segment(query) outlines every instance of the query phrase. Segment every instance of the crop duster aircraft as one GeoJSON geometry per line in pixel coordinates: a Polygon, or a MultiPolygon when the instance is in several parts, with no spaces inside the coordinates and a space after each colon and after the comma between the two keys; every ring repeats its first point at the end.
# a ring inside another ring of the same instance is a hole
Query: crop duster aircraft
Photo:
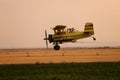
{"type": "MultiPolygon", "coordinates": [[[[58,25],[53,28],[54,32],[54,34],[49,34],[48,36],[46,29],[45,32],[45,36],[44,40],[46,40],[46,46],[48,49],[48,40],[49,42],[49,43],[53,43],[54,47],[55,50],[59,50],[60,48],[59,44],[61,44],[67,42],[76,42],[76,40],[84,38],[91,37],[93,35],[94,35],[93,23],[89,22],[88,21],[85,25],[84,31],[80,31],[76,30],[73,28],[64,29],[68,26],[62,25],[58,25]]],[[[95,42],[96,38],[94,37],[92,37],[95,42]]]]}

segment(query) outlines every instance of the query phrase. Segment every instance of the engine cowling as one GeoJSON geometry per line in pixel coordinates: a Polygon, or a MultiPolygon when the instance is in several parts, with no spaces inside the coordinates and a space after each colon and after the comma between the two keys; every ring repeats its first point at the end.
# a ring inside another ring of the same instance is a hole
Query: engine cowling
{"type": "Polygon", "coordinates": [[[48,37],[49,43],[53,42],[53,37],[50,33],[48,37]]]}

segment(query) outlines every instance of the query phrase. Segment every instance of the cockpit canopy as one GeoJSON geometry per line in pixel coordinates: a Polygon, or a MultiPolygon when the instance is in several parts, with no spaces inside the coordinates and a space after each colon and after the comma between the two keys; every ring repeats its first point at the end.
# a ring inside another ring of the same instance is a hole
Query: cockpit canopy
{"type": "Polygon", "coordinates": [[[62,25],[58,25],[53,28],[55,34],[64,34],[65,32],[65,28],[68,26],[62,25]]]}

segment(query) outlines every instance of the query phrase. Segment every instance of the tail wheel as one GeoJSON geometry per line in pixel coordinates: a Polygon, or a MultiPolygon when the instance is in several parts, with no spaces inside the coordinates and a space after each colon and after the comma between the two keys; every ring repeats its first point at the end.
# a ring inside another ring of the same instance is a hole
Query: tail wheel
{"type": "Polygon", "coordinates": [[[94,42],[96,39],[94,36],[93,38],[94,42]]]}
{"type": "Polygon", "coordinates": [[[54,48],[55,50],[59,50],[60,48],[60,46],[59,45],[55,45],[54,48]]]}

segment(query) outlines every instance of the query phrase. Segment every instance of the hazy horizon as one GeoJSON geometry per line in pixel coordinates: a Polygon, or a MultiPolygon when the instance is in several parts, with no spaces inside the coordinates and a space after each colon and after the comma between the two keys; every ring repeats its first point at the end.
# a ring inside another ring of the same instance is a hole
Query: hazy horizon
{"type": "MultiPolygon", "coordinates": [[[[96,47],[101,46],[99,47],[105,46],[120,47],[120,35],[119,37],[120,31],[120,1],[118,0],[98,0],[100,1],[94,0],[45,0],[0,0],[0,49],[11,48],[9,49],[16,48],[45,48],[44,34],[45,28],[48,32],[53,34],[53,31],[50,29],[59,24],[61,25],[65,25],[68,27],[74,27],[75,29],[83,31],[85,22],[93,22],[94,25],[95,35],[94,35],[97,39],[96,43],[92,41],[92,38],[89,38],[78,40],[77,43],[66,43],[59,46],[64,47],[96,47]]],[[[52,43],[48,46],[52,47],[52,43]]]]}

